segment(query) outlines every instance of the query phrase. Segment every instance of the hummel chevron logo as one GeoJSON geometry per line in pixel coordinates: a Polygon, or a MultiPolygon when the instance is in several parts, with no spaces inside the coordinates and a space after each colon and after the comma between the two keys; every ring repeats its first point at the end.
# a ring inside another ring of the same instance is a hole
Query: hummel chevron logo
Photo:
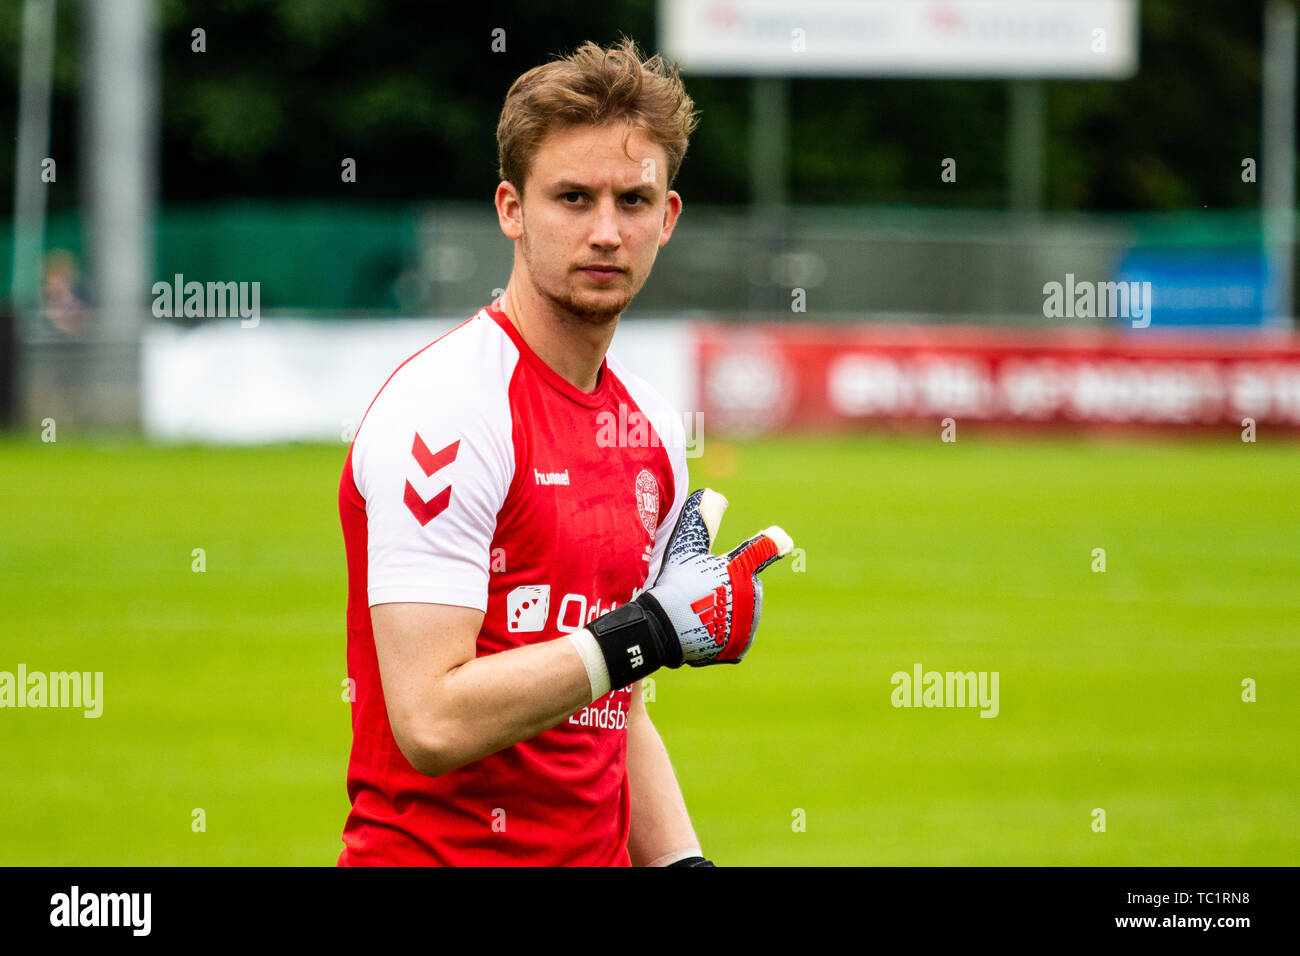
{"type": "Polygon", "coordinates": [[[715,644],[722,645],[726,643],[726,585],[721,585],[715,589],[713,594],[705,597],[691,604],[692,611],[697,614],[709,634],[713,637],[715,644]]]}
{"type": "MultiPolygon", "coordinates": [[[[452,490],[450,485],[427,501],[423,500],[408,479],[405,485],[404,502],[421,526],[426,525],[448,507],[452,490]]],[[[455,460],[459,444],[459,439],[436,453],[431,453],[417,432],[411,453],[427,477],[431,476],[455,460]]]]}

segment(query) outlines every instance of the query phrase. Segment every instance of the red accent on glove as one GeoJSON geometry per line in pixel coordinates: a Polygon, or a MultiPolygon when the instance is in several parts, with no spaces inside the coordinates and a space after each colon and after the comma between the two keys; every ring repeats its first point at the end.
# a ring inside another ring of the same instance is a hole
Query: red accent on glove
{"type": "Polygon", "coordinates": [[[730,640],[715,660],[721,661],[736,660],[744,652],[750,640],[754,624],[755,593],[754,588],[754,573],[758,567],[778,554],[777,544],[770,538],[760,534],[744,545],[727,564],[732,594],[732,619],[730,640]]]}

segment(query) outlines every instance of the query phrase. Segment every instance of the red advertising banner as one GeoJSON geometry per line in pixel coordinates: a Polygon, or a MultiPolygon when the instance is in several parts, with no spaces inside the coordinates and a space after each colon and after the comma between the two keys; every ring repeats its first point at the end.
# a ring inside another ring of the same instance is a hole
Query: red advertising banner
{"type": "Polygon", "coordinates": [[[1261,425],[1300,429],[1300,335],[1199,335],[1098,330],[1023,330],[946,326],[756,324],[752,325],[700,324],[697,328],[700,404],[711,427],[737,432],[842,428],[861,423],[952,419],[1004,423],[1189,426],[1240,425],[1246,417],[1261,425]]]}

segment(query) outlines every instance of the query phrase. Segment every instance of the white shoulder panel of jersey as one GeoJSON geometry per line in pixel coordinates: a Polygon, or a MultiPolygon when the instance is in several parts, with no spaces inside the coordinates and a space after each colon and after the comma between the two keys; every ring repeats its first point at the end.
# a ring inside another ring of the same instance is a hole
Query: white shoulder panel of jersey
{"type": "Polygon", "coordinates": [[[360,426],[352,449],[354,482],[366,503],[368,548],[368,592],[370,605],[399,602],[438,603],[486,609],[491,558],[489,551],[499,513],[514,476],[515,465],[508,388],[519,356],[516,348],[484,310],[403,364],[379,393],[360,426]]]}
{"type": "Polygon", "coordinates": [[[665,449],[673,470],[674,498],[669,509],[661,514],[646,586],[650,586],[657,577],[668,539],[675,527],[682,507],[689,492],[685,429],[680,414],[644,379],[632,373],[611,352],[607,352],[606,360],[609,367],[623,384],[641,412],[646,415],[665,449]]]}

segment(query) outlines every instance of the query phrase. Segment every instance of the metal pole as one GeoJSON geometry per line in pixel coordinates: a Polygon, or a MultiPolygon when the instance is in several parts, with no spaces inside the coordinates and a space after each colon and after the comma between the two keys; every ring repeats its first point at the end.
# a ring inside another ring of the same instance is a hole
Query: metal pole
{"type": "Polygon", "coordinates": [[[785,77],[762,76],[750,79],[751,99],[749,167],[751,204],[750,271],[748,306],[752,315],[784,308],[786,291],[772,284],[770,268],[785,247],[785,213],[788,191],[789,112],[789,80],[785,77]]]}
{"type": "Polygon", "coordinates": [[[780,207],[786,203],[787,190],[789,106],[788,81],[785,77],[756,77],[751,80],[750,169],[752,201],[762,207],[780,207]]]}
{"type": "Polygon", "coordinates": [[[1262,161],[1260,170],[1262,219],[1268,266],[1268,292],[1265,315],[1266,324],[1278,328],[1291,328],[1294,324],[1293,296],[1295,172],[1295,136],[1297,25],[1295,8],[1289,0],[1270,0],[1265,9],[1263,74],[1262,143],[1262,161]]]}
{"type": "Polygon", "coordinates": [[[93,376],[95,380],[87,413],[105,425],[131,426],[139,421],[139,345],[148,314],[147,304],[154,265],[154,223],[158,93],[155,0],[115,0],[86,3],[88,52],[85,153],[88,219],[87,247],[90,255],[97,311],[93,376]]]}
{"type": "Polygon", "coordinates": [[[41,298],[41,261],[49,184],[42,180],[42,165],[48,154],[50,136],[49,128],[57,0],[25,0],[23,14],[20,89],[14,183],[14,242],[12,266],[12,298],[18,318],[29,332],[34,325],[41,298]]]}
{"type": "Polygon", "coordinates": [[[1046,87],[1042,80],[1016,80],[1008,83],[1009,117],[1006,146],[1009,204],[1014,212],[1027,215],[1037,214],[1043,208],[1044,178],[1044,134],[1046,99],[1046,87]]]}

